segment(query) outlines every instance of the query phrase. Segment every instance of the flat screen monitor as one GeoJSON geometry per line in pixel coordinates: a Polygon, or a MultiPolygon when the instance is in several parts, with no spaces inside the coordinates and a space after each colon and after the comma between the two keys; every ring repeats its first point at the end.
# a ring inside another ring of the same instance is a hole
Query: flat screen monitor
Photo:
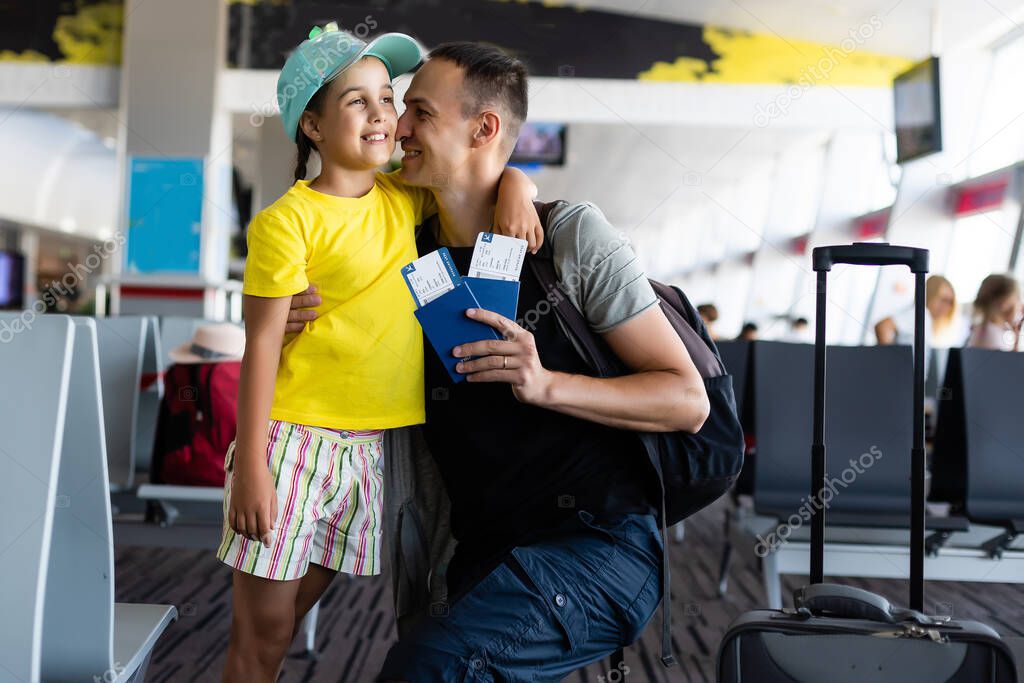
{"type": "Polygon", "coordinates": [[[24,287],[25,257],[19,252],[0,250],[0,309],[15,310],[20,310],[24,308],[24,287]]]}
{"type": "Polygon", "coordinates": [[[518,139],[510,160],[513,164],[564,165],[565,158],[566,124],[560,123],[549,123],[527,122],[522,125],[518,139]]]}
{"type": "Polygon", "coordinates": [[[939,71],[939,61],[937,57],[933,57],[918,64],[894,79],[894,118],[897,147],[897,163],[902,163],[942,150],[939,71]]]}

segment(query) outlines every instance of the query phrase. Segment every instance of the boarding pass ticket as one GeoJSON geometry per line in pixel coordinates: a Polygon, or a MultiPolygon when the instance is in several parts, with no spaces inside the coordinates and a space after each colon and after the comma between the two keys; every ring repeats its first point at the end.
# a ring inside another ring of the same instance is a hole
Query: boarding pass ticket
{"type": "Polygon", "coordinates": [[[422,307],[445,293],[454,289],[461,284],[461,278],[447,249],[443,247],[417,259],[402,268],[402,274],[418,306],[422,307]]]}
{"type": "Polygon", "coordinates": [[[484,232],[478,235],[468,273],[470,277],[518,281],[525,257],[528,244],[526,240],[484,232]]]}

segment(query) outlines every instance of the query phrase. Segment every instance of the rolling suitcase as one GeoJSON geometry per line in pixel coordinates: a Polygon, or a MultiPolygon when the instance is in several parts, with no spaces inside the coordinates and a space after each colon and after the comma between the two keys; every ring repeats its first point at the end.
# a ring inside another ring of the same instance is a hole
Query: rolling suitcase
{"type": "Polygon", "coordinates": [[[915,311],[913,437],[911,458],[910,609],[897,608],[880,596],[857,588],[823,582],[825,506],[818,505],[812,518],[810,584],[794,592],[794,609],[752,611],[740,616],[730,626],[719,649],[717,679],[719,683],[1002,683],[1017,681],[1014,657],[995,631],[981,623],[924,615],[925,465],[924,434],[924,297],[928,250],[877,243],[861,243],[813,249],[813,267],[817,274],[817,295],[811,500],[822,500],[826,476],[825,425],[825,319],[827,274],[836,263],[863,265],[907,265],[915,275],[915,311]]]}

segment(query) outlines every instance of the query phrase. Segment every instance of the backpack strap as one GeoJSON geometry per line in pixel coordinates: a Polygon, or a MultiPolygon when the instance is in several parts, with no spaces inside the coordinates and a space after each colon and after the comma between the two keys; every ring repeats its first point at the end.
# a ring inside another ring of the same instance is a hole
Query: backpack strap
{"type": "MultiPolygon", "coordinates": [[[[572,335],[589,357],[585,359],[601,377],[610,377],[622,374],[622,364],[599,336],[592,331],[582,312],[576,308],[566,296],[549,297],[554,300],[553,307],[572,335]]],[[[657,474],[661,490],[661,531],[663,544],[662,565],[663,572],[662,595],[663,626],[662,631],[662,664],[668,668],[675,663],[671,640],[671,574],[670,570],[665,487],[656,444],[647,442],[659,438],[654,435],[639,435],[657,474]]],[[[550,228],[548,220],[551,211],[558,202],[534,202],[545,234],[545,242],[535,255],[526,257],[532,271],[546,293],[561,287],[554,265],[553,249],[550,244],[550,228]]],[[[612,663],[623,661],[621,648],[612,655],[612,663]]]]}

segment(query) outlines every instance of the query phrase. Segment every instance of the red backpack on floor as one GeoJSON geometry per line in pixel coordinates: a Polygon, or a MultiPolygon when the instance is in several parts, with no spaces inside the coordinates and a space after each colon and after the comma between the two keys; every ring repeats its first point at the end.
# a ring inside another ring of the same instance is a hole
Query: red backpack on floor
{"type": "Polygon", "coordinates": [[[226,362],[172,365],[166,372],[164,397],[159,414],[151,470],[151,482],[166,484],[208,486],[223,486],[225,481],[224,460],[228,448],[236,433],[237,397],[241,363],[236,361],[226,362]]]}

